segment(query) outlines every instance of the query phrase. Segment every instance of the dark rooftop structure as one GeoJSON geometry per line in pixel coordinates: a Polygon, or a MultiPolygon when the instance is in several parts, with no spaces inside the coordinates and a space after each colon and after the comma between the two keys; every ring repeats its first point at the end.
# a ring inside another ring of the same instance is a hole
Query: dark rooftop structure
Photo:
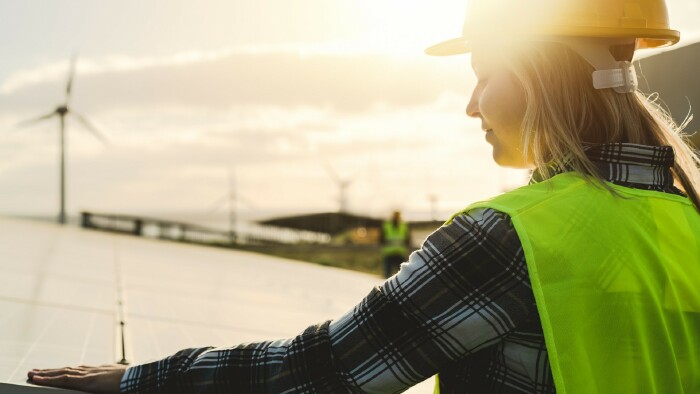
{"type": "MultiPolygon", "coordinates": [[[[346,231],[359,228],[380,228],[385,219],[355,214],[338,212],[328,212],[326,213],[317,213],[286,217],[268,219],[260,222],[260,224],[329,234],[332,236],[338,235],[346,231]]],[[[439,227],[445,221],[439,220],[433,221],[407,221],[412,229],[420,232],[431,231],[439,227]]]]}
{"type": "Polygon", "coordinates": [[[325,213],[318,213],[286,217],[270,219],[258,222],[261,224],[324,233],[335,235],[342,233],[348,230],[360,227],[370,228],[371,227],[380,227],[384,219],[381,219],[348,213],[334,212],[329,212],[325,213]]]}

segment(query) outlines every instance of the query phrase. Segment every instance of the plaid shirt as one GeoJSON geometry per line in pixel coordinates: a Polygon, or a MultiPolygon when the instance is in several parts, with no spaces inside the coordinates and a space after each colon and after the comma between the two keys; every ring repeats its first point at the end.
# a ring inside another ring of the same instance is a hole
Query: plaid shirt
{"type": "MultiPolygon", "coordinates": [[[[320,393],[353,392],[396,393],[439,372],[442,393],[551,393],[555,391],[539,317],[529,280],[523,249],[508,215],[492,209],[477,209],[455,217],[451,223],[440,228],[426,239],[421,249],[412,253],[398,274],[370,292],[361,302],[339,319],[311,326],[294,338],[222,348],[186,349],[162,360],[129,368],[122,379],[121,390],[126,393],[264,392],[275,393],[315,392],[320,393]]],[[[622,186],[655,190],[677,194],[670,169],[675,160],[671,147],[652,147],[628,144],[610,144],[589,148],[586,153],[595,163],[603,179],[622,186]]]]}

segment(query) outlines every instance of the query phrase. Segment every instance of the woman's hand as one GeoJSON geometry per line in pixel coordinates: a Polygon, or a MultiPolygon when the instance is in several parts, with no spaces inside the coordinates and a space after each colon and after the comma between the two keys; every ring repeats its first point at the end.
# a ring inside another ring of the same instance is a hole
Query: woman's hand
{"type": "Polygon", "coordinates": [[[120,382],[127,367],[123,365],[105,365],[95,367],[85,366],[60,368],[56,369],[34,369],[28,372],[28,380],[33,384],[79,390],[94,393],[119,393],[120,382]]]}

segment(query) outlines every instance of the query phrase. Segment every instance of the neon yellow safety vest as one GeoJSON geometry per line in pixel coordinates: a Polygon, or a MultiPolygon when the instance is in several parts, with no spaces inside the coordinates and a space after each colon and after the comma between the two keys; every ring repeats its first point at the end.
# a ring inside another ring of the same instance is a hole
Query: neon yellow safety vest
{"type": "Polygon", "coordinates": [[[404,222],[399,222],[395,228],[393,221],[386,221],[383,223],[384,245],[382,248],[382,253],[384,256],[391,255],[401,255],[405,256],[407,254],[408,250],[406,246],[406,240],[408,236],[408,225],[404,222]]]}
{"type": "Polygon", "coordinates": [[[543,182],[523,187],[490,200],[472,205],[465,210],[488,207],[508,213],[523,245],[532,286],[541,320],[557,393],[700,393],[700,216],[687,198],[654,191],[641,190],[609,185],[618,195],[586,181],[577,173],[564,173],[543,182]]]}

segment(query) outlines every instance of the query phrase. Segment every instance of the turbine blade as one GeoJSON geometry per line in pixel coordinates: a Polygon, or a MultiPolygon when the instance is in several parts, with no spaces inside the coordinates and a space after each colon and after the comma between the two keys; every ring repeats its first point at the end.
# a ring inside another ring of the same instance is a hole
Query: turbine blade
{"type": "Polygon", "coordinates": [[[210,205],[211,207],[209,211],[209,215],[216,213],[229,199],[230,198],[228,194],[225,194],[219,198],[213,203],[210,205]]]}
{"type": "Polygon", "coordinates": [[[249,199],[239,194],[238,197],[237,195],[239,201],[244,205],[253,210],[257,210],[258,208],[255,203],[254,203],[249,199]]]}
{"type": "Polygon", "coordinates": [[[58,116],[56,111],[53,111],[49,113],[38,117],[26,120],[23,121],[17,124],[17,127],[25,127],[33,124],[50,118],[54,116],[58,116]]]}
{"type": "Polygon", "coordinates": [[[72,90],[72,88],[75,72],[77,56],[74,54],[72,57],[70,62],[68,78],[66,88],[66,105],[70,102],[72,90]]]}
{"type": "Polygon", "coordinates": [[[109,140],[101,133],[98,130],[93,124],[80,114],[71,111],[70,113],[94,136],[102,142],[105,146],[109,146],[109,140]]]}

